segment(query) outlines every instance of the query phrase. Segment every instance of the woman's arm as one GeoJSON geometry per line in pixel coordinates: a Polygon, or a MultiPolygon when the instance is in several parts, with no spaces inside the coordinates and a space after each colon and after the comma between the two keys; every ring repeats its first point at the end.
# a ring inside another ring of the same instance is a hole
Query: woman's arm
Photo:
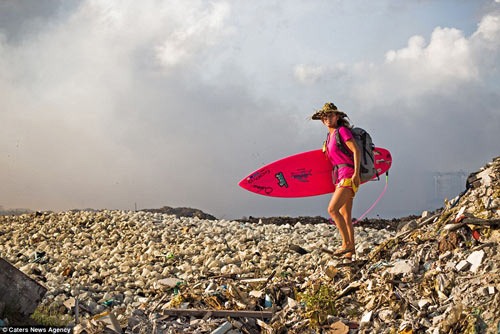
{"type": "Polygon", "coordinates": [[[356,186],[359,186],[360,182],[359,174],[360,170],[360,158],[361,152],[358,146],[355,142],[354,139],[350,139],[345,142],[347,147],[353,152],[354,156],[354,170],[353,181],[355,182],[356,186]]]}

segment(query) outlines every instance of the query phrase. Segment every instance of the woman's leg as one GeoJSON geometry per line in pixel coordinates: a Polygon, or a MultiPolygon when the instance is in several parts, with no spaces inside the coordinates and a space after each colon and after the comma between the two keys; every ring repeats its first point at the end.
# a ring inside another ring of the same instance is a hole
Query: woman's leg
{"type": "Polygon", "coordinates": [[[345,222],[346,222],[347,228],[347,232],[348,236],[349,244],[353,246],[349,248],[354,248],[355,242],[354,235],[354,231],[352,221],[352,213],[353,197],[350,197],[342,207],[341,206],[340,212],[343,217],[345,222]]]}
{"type": "MultiPolygon", "coordinates": [[[[352,201],[353,193],[352,189],[346,188],[337,188],[333,194],[330,202],[328,208],[328,212],[336,224],[339,229],[343,242],[342,247],[345,249],[352,249],[354,246],[354,238],[351,242],[349,227],[344,217],[341,213],[340,210],[346,203],[351,202],[350,206],[352,207],[352,201]]],[[[352,227],[352,223],[348,224],[353,228],[352,227]]]]}

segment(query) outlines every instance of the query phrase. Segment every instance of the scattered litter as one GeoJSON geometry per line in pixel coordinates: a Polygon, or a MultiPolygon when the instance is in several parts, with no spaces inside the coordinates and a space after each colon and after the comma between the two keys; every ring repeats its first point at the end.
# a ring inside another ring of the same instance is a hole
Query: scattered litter
{"type": "Polygon", "coordinates": [[[470,265],[470,263],[469,262],[465,260],[461,260],[456,266],[456,270],[459,271],[463,271],[467,270],[467,269],[470,265]]]}
{"type": "Polygon", "coordinates": [[[349,326],[345,325],[342,321],[337,321],[331,325],[327,332],[329,334],[348,334],[349,332],[349,326]]]}
{"type": "Polygon", "coordinates": [[[119,323],[113,312],[105,312],[103,313],[95,316],[91,319],[104,323],[106,327],[116,332],[117,333],[122,333],[122,328],[121,328],[119,323]]]}
{"type": "Polygon", "coordinates": [[[479,250],[472,253],[467,257],[467,263],[468,261],[471,265],[471,266],[470,270],[475,273],[478,269],[481,264],[485,253],[483,250],[479,250]]]}
{"type": "Polygon", "coordinates": [[[408,260],[402,260],[404,261],[399,261],[395,263],[394,263],[393,267],[389,269],[390,273],[395,275],[404,274],[409,274],[415,271],[415,266],[408,260]]]}
{"type": "Polygon", "coordinates": [[[224,334],[232,328],[232,326],[231,322],[227,321],[224,323],[219,327],[210,333],[213,334],[224,334]]]}
{"type": "Polygon", "coordinates": [[[301,247],[297,245],[293,245],[293,244],[289,246],[290,249],[300,254],[301,255],[307,254],[308,252],[308,251],[301,247]]]}
{"type": "Polygon", "coordinates": [[[362,317],[360,321],[361,324],[368,323],[371,321],[371,316],[372,318],[373,311],[368,311],[370,312],[365,313],[362,317]]]}
{"type": "Polygon", "coordinates": [[[264,307],[267,308],[271,308],[272,306],[272,301],[270,296],[266,294],[265,296],[264,303],[264,307]]]}
{"type": "Polygon", "coordinates": [[[158,280],[158,281],[159,284],[167,287],[172,288],[176,287],[182,280],[180,280],[176,278],[167,278],[158,280]]]}

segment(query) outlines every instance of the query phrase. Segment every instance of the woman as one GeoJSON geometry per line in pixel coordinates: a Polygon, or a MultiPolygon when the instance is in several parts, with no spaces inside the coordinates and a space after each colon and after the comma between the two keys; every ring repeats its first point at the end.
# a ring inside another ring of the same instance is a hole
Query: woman
{"type": "Polygon", "coordinates": [[[348,121],[345,113],[338,110],[334,103],[329,102],[324,105],[323,109],[316,111],[311,119],[320,119],[329,131],[324,148],[325,153],[334,167],[333,178],[335,189],[328,207],[328,212],[331,217],[339,229],[342,239],[342,248],[336,251],[335,255],[351,259],[355,253],[354,231],[351,216],[353,199],[360,184],[360,150],[355,142],[352,134],[350,130],[351,126],[348,121]],[[337,130],[348,151],[351,155],[345,154],[336,144],[336,134],[337,130]]]}

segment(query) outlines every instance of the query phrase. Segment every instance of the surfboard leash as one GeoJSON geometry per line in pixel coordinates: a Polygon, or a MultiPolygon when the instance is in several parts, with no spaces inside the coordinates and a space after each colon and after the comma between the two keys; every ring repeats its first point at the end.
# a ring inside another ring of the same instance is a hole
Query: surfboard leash
{"type": "MultiPolygon", "coordinates": [[[[358,219],[353,222],[353,224],[354,224],[360,221],[373,209],[383,196],[388,186],[388,171],[385,172],[386,176],[386,183],[384,188],[382,192],[376,200],[368,210],[358,219]]],[[[329,220],[332,224],[336,225],[334,221],[330,218],[329,220]]]]}
{"type": "Polygon", "coordinates": [[[353,222],[353,224],[356,223],[361,220],[373,209],[383,196],[388,186],[388,171],[386,171],[386,183],[384,188],[382,192],[377,199],[367,211],[358,219],[353,222]]]}

